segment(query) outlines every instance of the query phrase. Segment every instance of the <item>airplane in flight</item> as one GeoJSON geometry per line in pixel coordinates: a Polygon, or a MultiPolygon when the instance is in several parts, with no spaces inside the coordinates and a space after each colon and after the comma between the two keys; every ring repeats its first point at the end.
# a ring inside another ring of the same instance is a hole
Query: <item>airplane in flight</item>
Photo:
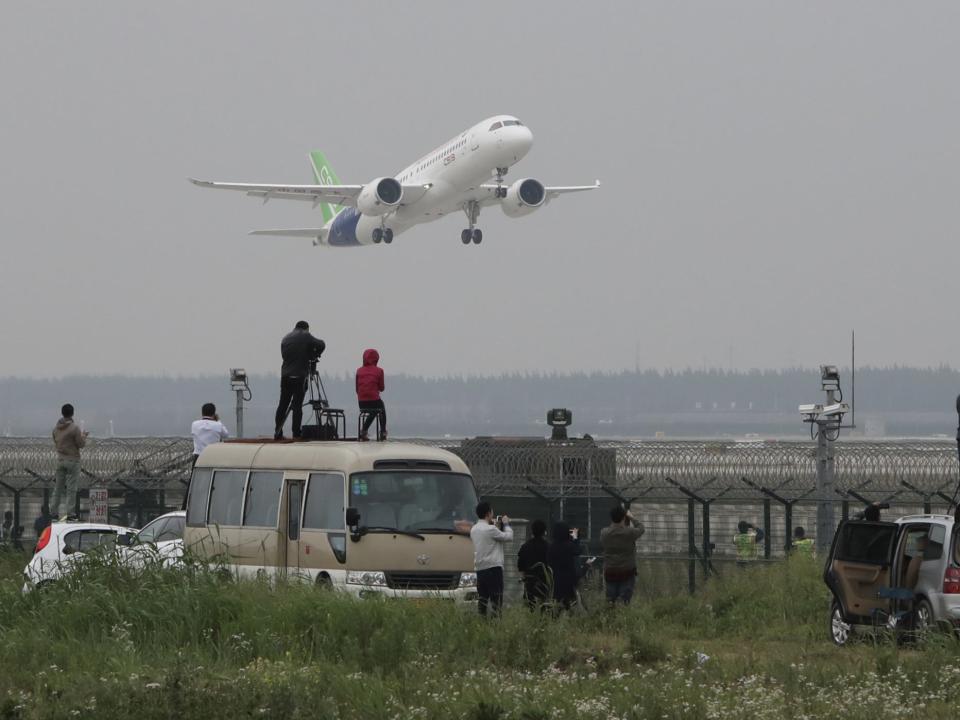
{"type": "Polygon", "coordinates": [[[479,244],[483,236],[477,225],[481,208],[499,205],[506,216],[513,218],[528,215],[562,194],[596,189],[601,183],[578,186],[546,186],[537,179],[526,177],[505,186],[503,176],[530,151],[533,139],[531,131],[514,116],[498,115],[476,124],[411,164],[394,177],[379,177],[363,185],[345,185],[341,183],[323,154],[318,151],[310,153],[316,185],[283,185],[219,182],[190,179],[197,186],[240,191],[267,201],[273,199],[294,199],[309,202],[320,209],[324,223],[318,228],[255,230],[249,234],[312,238],[314,245],[348,247],[392,242],[395,236],[420,224],[434,221],[450,214],[465,213],[468,227],[460,233],[463,244],[479,244]]]}

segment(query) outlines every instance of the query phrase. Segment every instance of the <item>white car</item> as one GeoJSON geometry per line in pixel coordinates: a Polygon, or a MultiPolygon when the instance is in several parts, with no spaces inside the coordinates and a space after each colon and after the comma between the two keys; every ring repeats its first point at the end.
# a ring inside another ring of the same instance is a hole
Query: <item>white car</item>
{"type": "Polygon", "coordinates": [[[164,567],[168,567],[178,564],[183,555],[183,539],[186,511],[178,510],[158,517],[147,524],[138,532],[130,545],[119,549],[121,562],[132,567],[145,567],[151,560],[160,561],[164,567]]]}
{"type": "Polygon", "coordinates": [[[99,523],[77,522],[55,522],[46,528],[39,537],[33,557],[24,569],[25,582],[22,592],[27,592],[34,588],[59,579],[69,572],[76,562],[92,550],[101,549],[113,550],[118,545],[118,537],[124,538],[119,543],[130,543],[138,531],[133,528],[99,523]]]}
{"type": "Polygon", "coordinates": [[[69,572],[79,559],[92,550],[101,548],[117,552],[119,561],[132,567],[144,568],[153,557],[159,559],[165,567],[179,563],[183,553],[183,535],[186,511],[175,511],[158,517],[139,530],[115,525],[82,522],[54,523],[45,529],[38,540],[34,556],[24,570],[25,581],[23,592],[59,579],[69,572]]]}

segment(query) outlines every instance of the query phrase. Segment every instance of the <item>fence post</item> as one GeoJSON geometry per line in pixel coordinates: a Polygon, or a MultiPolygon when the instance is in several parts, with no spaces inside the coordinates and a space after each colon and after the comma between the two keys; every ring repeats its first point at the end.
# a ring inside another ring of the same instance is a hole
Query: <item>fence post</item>
{"type": "Polygon", "coordinates": [[[691,497],[688,501],[687,523],[688,527],[688,590],[691,595],[695,593],[696,587],[696,559],[695,522],[695,502],[691,497]]]}
{"type": "Polygon", "coordinates": [[[785,533],[786,535],[785,548],[785,552],[789,553],[792,548],[793,526],[793,508],[794,502],[792,501],[784,505],[785,533]]]}
{"type": "Polygon", "coordinates": [[[842,519],[845,521],[849,519],[849,504],[850,506],[849,500],[844,499],[841,504],[842,514],[842,519]]]}
{"type": "Polygon", "coordinates": [[[769,498],[764,498],[763,503],[764,542],[764,556],[766,560],[769,560],[771,556],[771,502],[769,498]]]}
{"type": "Polygon", "coordinates": [[[703,517],[702,524],[703,541],[704,573],[705,579],[709,579],[711,566],[709,559],[711,555],[710,530],[710,503],[705,501],[702,505],[702,513],[703,517]]]}

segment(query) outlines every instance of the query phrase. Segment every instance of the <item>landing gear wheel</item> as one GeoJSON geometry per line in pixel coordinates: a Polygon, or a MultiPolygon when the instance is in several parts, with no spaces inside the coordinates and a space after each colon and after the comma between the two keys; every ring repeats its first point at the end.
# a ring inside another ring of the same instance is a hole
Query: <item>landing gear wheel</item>
{"type": "Polygon", "coordinates": [[[472,231],[469,229],[464,229],[461,234],[461,239],[463,244],[468,245],[471,241],[472,235],[472,231]]]}
{"type": "Polygon", "coordinates": [[[498,187],[496,191],[496,197],[499,198],[506,198],[507,194],[507,189],[503,187],[498,187]]]}
{"type": "Polygon", "coordinates": [[[474,229],[472,232],[472,242],[475,244],[480,244],[482,240],[482,231],[479,229],[474,229]]]}
{"type": "Polygon", "coordinates": [[[383,242],[388,244],[392,243],[393,237],[393,230],[387,227],[383,232],[383,242]]]}
{"type": "Polygon", "coordinates": [[[844,620],[842,610],[838,602],[834,600],[831,605],[830,618],[830,636],[832,641],[838,646],[842,646],[846,645],[850,638],[851,628],[849,624],[844,620]]]}
{"type": "Polygon", "coordinates": [[[384,233],[381,228],[375,228],[372,232],[372,239],[375,244],[379,244],[383,239],[384,233]]]}

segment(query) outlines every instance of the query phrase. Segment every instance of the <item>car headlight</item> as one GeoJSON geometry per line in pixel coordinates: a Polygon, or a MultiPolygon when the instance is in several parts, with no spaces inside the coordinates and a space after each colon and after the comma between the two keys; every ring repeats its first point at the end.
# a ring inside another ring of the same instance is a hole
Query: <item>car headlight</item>
{"type": "Polygon", "coordinates": [[[460,577],[459,588],[475,588],[477,585],[477,576],[475,572],[463,572],[460,577]]]}
{"type": "Polygon", "coordinates": [[[348,571],[346,580],[347,584],[351,584],[369,586],[385,587],[387,585],[385,575],[382,571],[348,571]]]}

